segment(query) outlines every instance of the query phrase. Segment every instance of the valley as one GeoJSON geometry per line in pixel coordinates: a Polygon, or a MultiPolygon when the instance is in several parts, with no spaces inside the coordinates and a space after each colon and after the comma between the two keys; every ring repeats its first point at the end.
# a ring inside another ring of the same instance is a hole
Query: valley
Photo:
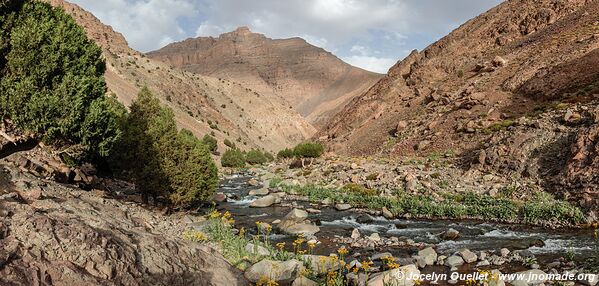
{"type": "Polygon", "coordinates": [[[0,112],[4,116],[0,126],[0,285],[322,285],[389,286],[451,285],[480,286],[598,286],[599,273],[599,1],[585,0],[508,0],[466,22],[426,48],[412,51],[383,75],[352,66],[334,54],[299,37],[276,39],[243,26],[217,36],[188,38],[149,52],[135,51],[121,34],[78,5],[63,0],[29,0],[21,2],[0,2],[0,112]],[[422,278],[429,274],[446,279],[422,278]]]}

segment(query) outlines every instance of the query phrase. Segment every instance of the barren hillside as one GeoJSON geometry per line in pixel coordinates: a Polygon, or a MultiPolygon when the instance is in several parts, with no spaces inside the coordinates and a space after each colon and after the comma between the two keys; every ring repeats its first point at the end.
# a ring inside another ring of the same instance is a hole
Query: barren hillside
{"type": "Polygon", "coordinates": [[[190,130],[198,136],[213,132],[221,145],[220,150],[224,150],[223,140],[228,139],[243,149],[254,148],[263,148],[272,151],[293,145],[311,136],[316,130],[282,100],[268,96],[229,80],[194,74],[173,68],[161,62],[153,60],[130,48],[122,35],[103,24],[90,13],[73,4],[59,0],[49,0],[53,5],[62,6],[86,31],[89,37],[95,40],[103,49],[107,63],[106,80],[110,93],[115,93],[122,102],[128,105],[142,87],[147,86],[166,104],[174,110],[179,126],[190,130]]]}
{"type": "Polygon", "coordinates": [[[416,51],[395,65],[387,76],[365,93],[348,104],[316,137],[326,137],[330,147],[339,153],[355,155],[379,154],[385,156],[451,154],[461,155],[465,169],[475,167],[491,172],[537,178],[540,184],[589,206],[595,205],[599,183],[596,174],[598,153],[597,144],[599,81],[599,2],[579,0],[565,1],[541,1],[514,0],[506,2],[467,22],[444,38],[420,52],[416,51]],[[569,190],[581,190],[574,193],[569,190]]]}
{"type": "Polygon", "coordinates": [[[301,38],[279,39],[273,40],[261,34],[253,33],[246,27],[242,27],[232,32],[223,34],[217,38],[209,37],[201,37],[171,44],[157,51],[148,53],[148,57],[153,58],[194,73],[232,80],[270,97],[280,97],[287,101],[312,124],[321,125],[353,98],[362,93],[375,83],[381,75],[350,66],[325,50],[311,45],[301,38]]]}

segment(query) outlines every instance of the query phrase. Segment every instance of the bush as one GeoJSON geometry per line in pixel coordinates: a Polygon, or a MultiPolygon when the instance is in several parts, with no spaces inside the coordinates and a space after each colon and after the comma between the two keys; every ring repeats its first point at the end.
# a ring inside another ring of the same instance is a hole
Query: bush
{"type": "Polygon", "coordinates": [[[324,150],[324,146],[322,144],[318,143],[306,142],[307,143],[302,143],[297,145],[293,150],[294,156],[298,157],[299,158],[315,158],[319,157],[323,154],[324,150]]]}
{"type": "Polygon", "coordinates": [[[246,160],[245,159],[244,153],[238,149],[230,149],[225,152],[221,158],[221,165],[224,167],[242,168],[245,167],[246,160]]]}
{"type": "Polygon", "coordinates": [[[229,147],[230,148],[235,149],[236,147],[235,143],[232,142],[228,139],[224,139],[224,142],[225,146],[229,147]]]}
{"type": "Polygon", "coordinates": [[[248,152],[247,153],[245,157],[246,159],[246,163],[248,163],[254,165],[258,165],[266,163],[268,160],[264,153],[259,150],[253,149],[248,152]]]}
{"type": "Polygon", "coordinates": [[[213,153],[217,151],[218,147],[218,143],[216,138],[215,138],[210,135],[206,134],[202,139],[202,141],[207,147],[209,151],[213,153]]]}
{"type": "Polygon", "coordinates": [[[286,148],[284,149],[279,151],[277,155],[277,158],[282,159],[292,158],[294,157],[294,153],[292,149],[286,148]]]}
{"type": "Polygon", "coordinates": [[[90,152],[107,157],[121,134],[118,116],[119,108],[115,102],[109,102],[105,95],[106,87],[103,76],[105,69],[101,49],[86,37],[85,32],[64,11],[36,1],[2,1],[0,17],[0,116],[10,118],[17,127],[33,134],[36,138],[52,144],[69,145],[81,144],[90,152]]]}

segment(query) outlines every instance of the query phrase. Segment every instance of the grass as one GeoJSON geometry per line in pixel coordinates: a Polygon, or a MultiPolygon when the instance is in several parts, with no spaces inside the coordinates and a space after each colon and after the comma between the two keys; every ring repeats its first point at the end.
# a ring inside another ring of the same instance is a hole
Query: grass
{"type": "Polygon", "coordinates": [[[491,125],[484,130],[484,133],[491,133],[496,132],[503,131],[510,127],[515,125],[516,123],[512,120],[507,119],[500,122],[495,123],[491,125]]]}
{"type": "Polygon", "coordinates": [[[429,196],[420,194],[416,195],[408,194],[400,190],[396,192],[396,197],[380,197],[377,192],[365,192],[344,187],[341,190],[314,185],[296,186],[279,185],[283,191],[296,193],[305,196],[312,202],[317,203],[327,198],[335,203],[342,202],[359,208],[378,209],[385,207],[391,211],[395,216],[402,217],[408,216],[426,218],[459,219],[476,219],[514,223],[518,222],[537,225],[550,224],[565,226],[576,226],[584,222],[584,216],[581,210],[566,202],[557,200],[547,195],[534,197],[527,201],[522,201],[503,197],[497,198],[487,195],[481,195],[473,193],[453,194],[444,194],[442,200],[436,200],[429,196]]]}

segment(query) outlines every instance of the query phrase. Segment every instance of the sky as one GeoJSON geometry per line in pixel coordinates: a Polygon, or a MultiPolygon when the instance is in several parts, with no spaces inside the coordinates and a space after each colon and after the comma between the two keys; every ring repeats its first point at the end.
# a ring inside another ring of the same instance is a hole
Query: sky
{"type": "Polygon", "coordinates": [[[499,4],[501,0],[283,0],[81,0],[69,0],[91,12],[102,21],[124,35],[131,47],[142,52],[155,50],[173,42],[200,36],[217,36],[241,26],[247,26],[254,32],[262,33],[271,38],[301,37],[316,46],[324,48],[350,64],[375,72],[386,73],[390,67],[416,49],[421,50],[442,37],[466,21],[499,4]]]}

